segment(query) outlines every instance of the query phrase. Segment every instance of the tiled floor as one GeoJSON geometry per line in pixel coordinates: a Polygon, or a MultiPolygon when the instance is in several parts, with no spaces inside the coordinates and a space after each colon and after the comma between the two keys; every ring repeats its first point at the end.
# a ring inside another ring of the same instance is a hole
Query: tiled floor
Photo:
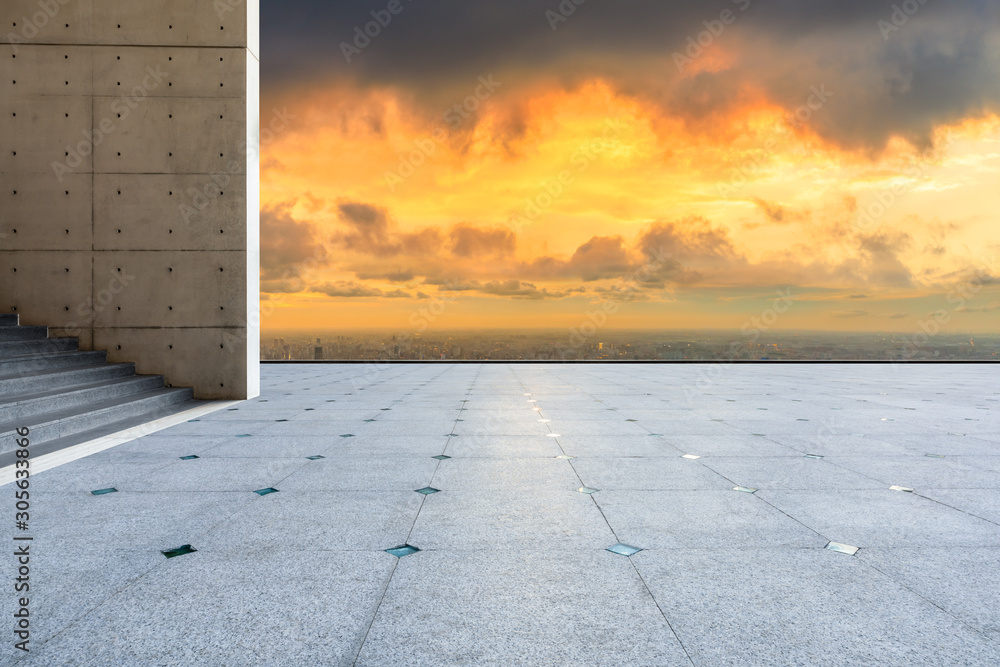
{"type": "MultiPolygon", "coordinates": [[[[32,477],[31,654],[15,652],[10,634],[0,650],[0,663],[26,665],[701,665],[762,664],[1000,665],[1000,386],[995,366],[862,366],[474,365],[265,365],[262,397],[32,477]],[[824,548],[831,541],[861,548],[854,557],[824,548]],[[643,549],[630,557],[605,550],[618,542],[643,549]],[[385,550],[406,544],[420,550],[397,559],[385,550]],[[161,552],[187,544],[197,551],[168,559],[161,552]]],[[[4,614],[10,620],[15,597],[8,586],[4,614]]],[[[10,556],[0,561],[11,582],[15,565],[10,556]]],[[[13,515],[13,486],[0,493],[13,515]]]]}

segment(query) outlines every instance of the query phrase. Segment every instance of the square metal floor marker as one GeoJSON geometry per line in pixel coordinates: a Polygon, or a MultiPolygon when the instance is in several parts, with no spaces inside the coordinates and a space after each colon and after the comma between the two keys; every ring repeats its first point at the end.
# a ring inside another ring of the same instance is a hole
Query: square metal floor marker
{"type": "Polygon", "coordinates": [[[406,556],[414,554],[420,551],[420,549],[416,547],[407,544],[386,550],[386,552],[398,558],[402,558],[406,556]]]}
{"type": "Polygon", "coordinates": [[[804,458],[816,460],[821,460],[825,457],[821,455],[810,454],[806,454],[805,453],[804,458]]]}
{"type": "Polygon", "coordinates": [[[755,494],[758,490],[758,489],[747,487],[741,486],[737,486],[732,490],[740,492],[751,494],[755,494]]]}
{"type": "Polygon", "coordinates": [[[586,487],[581,487],[577,489],[578,492],[590,495],[597,493],[599,490],[594,488],[586,487]]]}
{"type": "Polygon", "coordinates": [[[180,460],[192,460],[200,458],[196,455],[189,455],[180,457],[179,456],[180,460]]]}
{"type": "Polygon", "coordinates": [[[434,494],[440,492],[440,490],[432,487],[425,487],[420,489],[415,490],[415,492],[424,495],[429,495],[434,494]]]}
{"type": "Polygon", "coordinates": [[[906,487],[898,486],[894,485],[890,486],[890,490],[902,492],[913,493],[914,489],[906,487]]]}
{"type": "Polygon", "coordinates": [[[196,552],[197,550],[193,548],[189,543],[173,549],[167,550],[161,552],[167,559],[196,552]]]}
{"type": "Polygon", "coordinates": [[[832,541],[827,544],[825,548],[829,550],[853,556],[859,551],[858,547],[853,546],[841,543],[833,542],[832,541]]]}
{"type": "Polygon", "coordinates": [[[266,488],[254,491],[257,495],[263,496],[278,492],[278,490],[271,487],[266,488]]]}
{"type": "Polygon", "coordinates": [[[316,455],[307,457],[306,456],[307,460],[314,460],[312,461],[323,459],[326,457],[320,455],[316,455]]]}
{"type": "Polygon", "coordinates": [[[451,457],[446,455],[438,455],[431,458],[441,461],[451,459],[451,457]]]}
{"type": "Polygon", "coordinates": [[[692,460],[696,460],[702,458],[698,455],[689,454],[686,454],[682,455],[682,458],[692,460]]]}
{"type": "Polygon", "coordinates": [[[118,490],[112,487],[113,488],[109,488],[94,490],[90,492],[94,495],[103,495],[117,492],[118,490]]]}
{"type": "Polygon", "coordinates": [[[619,543],[605,549],[608,551],[623,556],[629,557],[643,550],[637,547],[621,543],[619,543]]]}

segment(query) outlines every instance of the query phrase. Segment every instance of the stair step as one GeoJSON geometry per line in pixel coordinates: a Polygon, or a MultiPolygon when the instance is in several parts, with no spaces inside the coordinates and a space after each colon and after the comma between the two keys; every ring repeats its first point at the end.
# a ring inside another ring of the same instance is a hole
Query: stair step
{"type": "Polygon", "coordinates": [[[45,355],[59,352],[74,351],[78,350],[78,340],[74,338],[55,338],[51,339],[20,341],[0,341],[0,359],[24,355],[45,355]]]}
{"type": "MultiPolygon", "coordinates": [[[[114,434],[164,418],[205,404],[205,401],[193,400],[176,403],[147,412],[135,417],[113,422],[91,429],[40,443],[34,440],[34,432],[31,433],[32,442],[31,447],[33,457],[37,457],[86,442],[114,434]]],[[[0,453],[0,468],[6,467],[15,463],[17,459],[12,451],[0,453]]]]}
{"type": "Polygon", "coordinates": [[[27,426],[30,430],[29,437],[33,445],[45,443],[140,417],[147,417],[157,411],[191,400],[193,393],[189,387],[156,390],[86,405],[85,411],[73,410],[63,410],[37,415],[27,423],[8,422],[0,425],[0,453],[13,451],[16,446],[16,428],[27,426]]]}
{"type": "Polygon", "coordinates": [[[20,395],[0,401],[0,422],[16,422],[29,425],[39,415],[65,410],[77,410],[100,402],[122,398],[158,389],[163,387],[163,376],[138,376],[134,375],[126,378],[114,378],[94,383],[49,390],[29,395],[20,395]]]}
{"type": "Polygon", "coordinates": [[[0,326],[17,326],[19,323],[19,314],[0,314],[0,326]]]}
{"type": "Polygon", "coordinates": [[[0,329],[0,341],[39,340],[48,338],[48,327],[42,326],[2,326],[0,329]]]}
{"type": "Polygon", "coordinates": [[[105,364],[102,357],[98,363],[90,365],[33,372],[29,374],[18,373],[7,377],[0,375],[0,404],[6,397],[33,394],[78,385],[97,383],[105,380],[135,375],[134,363],[105,364]]]}
{"type": "Polygon", "coordinates": [[[15,376],[22,376],[50,370],[89,366],[106,363],[106,351],[71,351],[69,352],[59,352],[47,355],[23,355],[6,358],[0,358],[0,377],[7,378],[15,376]]]}

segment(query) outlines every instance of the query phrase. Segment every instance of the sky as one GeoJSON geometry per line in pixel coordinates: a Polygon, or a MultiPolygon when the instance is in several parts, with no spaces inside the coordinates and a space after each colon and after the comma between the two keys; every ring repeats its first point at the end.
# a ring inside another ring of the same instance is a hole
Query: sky
{"type": "Polygon", "coordinates": [[[867,0],[677,0],[511,0],[499,2],[444,0],[377,0],[370,2],[291,1],[262,4],[261,281],[264,329],[571,328],[592,320],[617,329],[739,329],[763,317],[771,328],[846,331],[993,333],[1000,331],[1000,3],[986,0],[910,0],[894,4],[867,0]]]}

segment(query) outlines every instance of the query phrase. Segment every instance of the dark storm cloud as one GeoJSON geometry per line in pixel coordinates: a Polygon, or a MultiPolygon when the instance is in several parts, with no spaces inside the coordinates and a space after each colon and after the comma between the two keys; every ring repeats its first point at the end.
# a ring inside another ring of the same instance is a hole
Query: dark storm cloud
{"type": "Polygon", "coordinates": [[[996,35],[1000,28],[1000,4],[992,0],[898,0],[895,5],[918,9],[910,16],[894,12],[893,3],[867,0],[736,0],[656,2],[649,0],[589,0],[576,7],[564,21],[551,20],[561,9],[559,0],[509,0],[505,2],[460,2],[456,0],[399,0],[400,11],[348,62],[341,45],[354,41],[356,29],[374,20],[370,12],[387,10],[389,0],[350,3],[319,0],[266,3],[261,12],[265,57],[262,64],[265,85],[270,89],[320,79],[402,87],[435,113],[472,87],[481,74],[504,75],[507,94],[542,77],[569,87],[596,75],[615,82],[622,91],[651,99],[667,114],[678,116],[697,127],[742,103],[748,91],[761,91],[826,139],[848,146],[877,148],[895,134],[924,146],[934,125],[1000,108],[996,35]],[[720,71],[682,77],[673,63],[673,53],[685,54],[689,38],[714,27],[724,9],[732,12],[732,21],[707,46],[737,53],[738,59],[720,71]],[[804,114],[814,87],[825,85],[832,95],[804,114]]]}

